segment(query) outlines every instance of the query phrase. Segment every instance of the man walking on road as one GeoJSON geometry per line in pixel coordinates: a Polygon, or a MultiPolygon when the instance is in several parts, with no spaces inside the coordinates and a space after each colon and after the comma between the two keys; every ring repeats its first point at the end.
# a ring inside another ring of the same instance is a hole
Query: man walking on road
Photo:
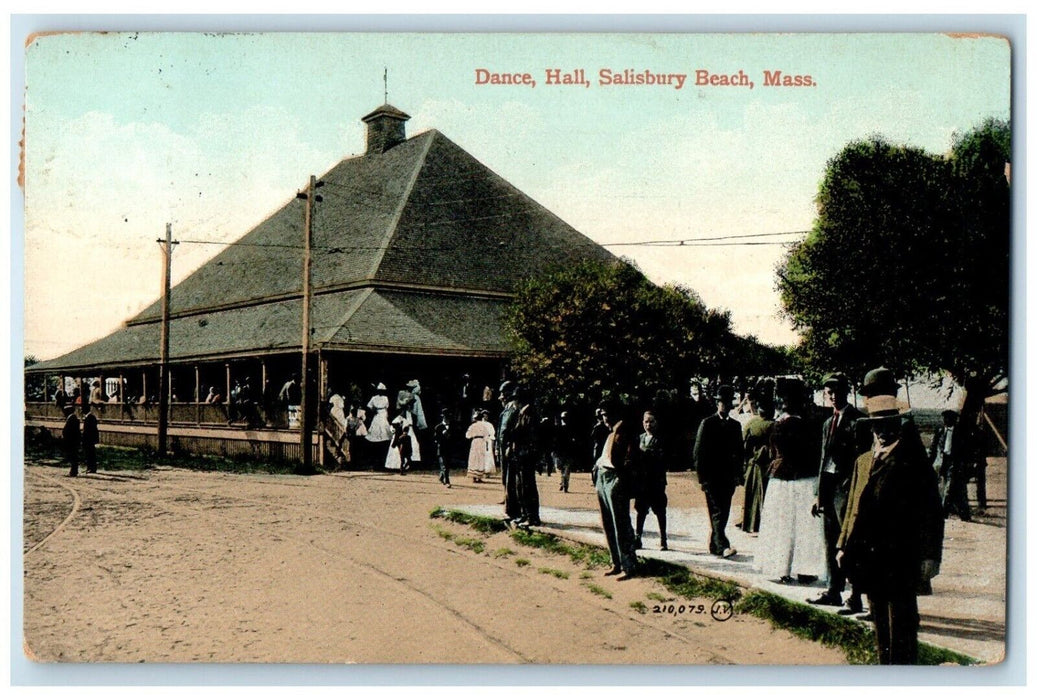
{"type": "Polygon", "coordinates": [[[700,485],[704,493],[711,523],[709,553],[725,558],[731,557],[737,553],[731,546],[725,532],[734,492],[742,478],[742,453],[743,447],[741,424],[728,416],[735,400],[732,386],[724,385],[719,388],[716,413],[704,419],[699,426],[694,449],[694,463],[700,485]]]}

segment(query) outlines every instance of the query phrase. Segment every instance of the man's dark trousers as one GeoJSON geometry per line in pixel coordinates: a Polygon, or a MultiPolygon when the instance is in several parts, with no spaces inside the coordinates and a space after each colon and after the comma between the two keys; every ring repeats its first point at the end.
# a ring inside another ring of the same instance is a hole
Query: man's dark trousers
{"type": "Polygon", "coordinates": [[[916,594],[912,592],[868,594],[869,607],[874,620],[879,659],[879,665],[913,665],[917,663],[918,649],[917,635],[920,620],[918,611],[916,594]]]}
{"type": "Polygon", "coordinates": [[[818,487],[818,501],[822,511],[826,549],[826,557],[829,574],[829,585],[827,591],[830,596],[841,596],[844,590],[846,582],[845,574],[836,562],[836,556],[838,551],[836,546],[840,536],[843,516],[847,501],[847,495],[836,488],[836,475],[828,472],[822,472],[818,487]]]}
{"type": "Polygon", "coordinates": [[[711,554],[721,555],[725,549],[731,546],[725,532],[730,512],[735,487],[719,487],[711,485],[704,489],[704,493],[712,528],[709,550],[711,554]]]}
{"type": "Polygon", "coordinates": [[[96,445],[87,443],[83,445],[84,460],[87,468],[87,473],[96,473],[97,467],[96,445]]]}
{"type": "Polygon", "coordinates": [[[519,465],[514,457],[502,457],[502,479],[505,489],[505,513],[508,519],[517,519],[523,515],[523,505],[520,493],[520,478],[519,465]]]}
{"type": "Polygon", "coordinates": [[[540,524],[539,507],[539,495],[536,480],[536,460],[530,455],[523,455],[514,460],[518,462],[518,479],[517,490],[520,501],[520,508],[522,517],[526,518],[527,522],[534,525],[540,524]]]}

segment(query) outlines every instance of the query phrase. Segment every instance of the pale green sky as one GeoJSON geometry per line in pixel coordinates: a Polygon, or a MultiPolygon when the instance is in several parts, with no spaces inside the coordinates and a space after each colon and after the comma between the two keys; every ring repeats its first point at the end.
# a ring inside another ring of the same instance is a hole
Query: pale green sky
{"type": "MultiPolygon", "coordinates": [[[[988,117],[1010,117],[1010,46],[997,37],[957,38],[933,34],[657,34],[651,35],[493,34],[81,34],[41,36],[26,50],[26,231],[25,352],[49,359],[105,334],[158,296],[160,261],[156,240],[171,221],[176,237],[233,241],[294,195],[311,175],[364,148],[362,117],[382,102],[382,70],[389,69],[389,102],[409,113],[408,135],[434,127],[585,234],[601,243],[803,230],[811,227],[813,200],[826,161],[850,140],[875,134],[940,153],[949,149],[953,132],[966,130],[988,117]],[[598,70],[688,73],[685,86],[598,86],[598,70]],[[475,85],[476,69],[532,73],[537,87],[475,85]],[[755,88],[693,86],[698,69],[727,74],[745,71],[755,88]],[[590,88],[545,86],[545,68],[585,69],[590,88]],[[764,69],[812,75],[815,87],[764,88],[764,69]]],[[[617,247],[657,282],[681,281],[699,292],[708,305],[731,309],[736,330],[770,342],[794,342],[790,327],[779,317],[773,272],[785,249],[775,246],[657,248],[617,247]]],[[[174,281],[181,279],[219,249],[185,243],[174,255],[174,281]]]]}

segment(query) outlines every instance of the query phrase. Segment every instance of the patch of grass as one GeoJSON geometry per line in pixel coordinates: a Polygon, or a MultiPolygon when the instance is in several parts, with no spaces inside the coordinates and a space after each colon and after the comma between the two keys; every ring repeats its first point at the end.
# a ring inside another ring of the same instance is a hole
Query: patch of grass
{"type": "Polygon", "coordinates": [[[539,573],[548,574],[560,579],[569,579],[569,573],[567,572],[547,567],[541,567],[538,569],[539,573]]]}
{"type": "MultiPolygon", "coordinates": [[[[638,558],[641,576],[657,578],[671,594],[689,600],[703,599],[732,601],[736,611],[769,621],[774,627],[788,630],[794,634],[842,650],[850,664],[876,664],[877,660],[871,627],[855,620],[836,617],[802,604],[759,590],[745,591],[733,583],[694,575],[685,567],[658,560],[638,558]]],[[[512,538],[520,544],[567,556],[575,563],[591,568],[611,567],[610,555],[604,548],[567,542],[556,536],[547,533],[518,530],[511,533],[512,538]]],[[[919,665],[934,665],[947,664],[968,665],[979,664],[977,660],[962,654],[919,642],[919,665]]],[[[507,528],[501,521],[437,509],[432,515],[481,528],[486,532],[499,532],[507,528]]],[[[584,586],[597,595],[610,599],[612,595],[604,588],[587,580],[593,577],[586,571],[579,574],[584,586]]],[[[666,602],[674,599],[651,591],[645,595],[651,600],[666,602]]],[[[528,559],[515,559],[517,566],[528,566],[528,559]]],[[[639,610],[640,601],[629,605],[639,610]]]]}
{"type": "Polygon", "coordinates": [[[981,663],[976,659],[972,658],[954,651],[934,646],[924,642],[919,642],[918,655],[918,661],[919,665],[941,665],[947,663],[962,665],[975,665],[981,663]]]}
{"type": "Polygon", "coordinates": [[[707,598],[712,600],[725,599],[734,603],[742,597],[742,591],[737,585],[724,581],[692,575],[685,567],[653,559],[639,559],[639,567],[641,575],[657,578],[670,592],[687,599],[707,598]]]}
{"type": "Polygon", "coordinates": [[[467,548],[477,553],[482,553],[485,548],[485,544],[481,539],[473,538],[455,537],[454,542],[459,545],[467,548]]]}
{"type": "Polygon", "coordinates": [[[588,571],[583,571],[582,573],[581,571],[579,578],[582,580],[589,579],[593,578],[593,574],[588,571]]]}
{"type": "Polygon", "coordinates": [[[489,517],[472,515],[453,510],[447,510],[437,506],[430,514],[430,517],[436,519],[444,519],[456,523],[466,525],[484,534],[493,534],[504,531],[508,528],[503,522],[498,519],[489,517]]]}
{"type": "Polygon", "coordinates": [[[585,582],[583,585],[594,594],[601,596],[607,599],[612,599],[612,594],[608,591],[595,583],[585,582]]]}
{"type": "Polygon", "coordinates": [[[505,558],[514,555],[515,553],[514,551],[506,547],[503,547],[493,552],[493,558],[505,558]]]}
{"type": "Polygon", "coordinates": [[[437,534],[442,538],[453,543],[471,550],[477,553],[482,553],[485,548],[485,543],[482,539],[461,536],[451,532],[441,527],[434,527],[437,534]]]}
{"type": "Polygon", "coordinates": [[[877,660],[872,632],[867,625],[852,619],[836,618],[807,605],[799,604],[769,593],[753,589],[736,604],[736,611],[770,621],[774,627],[787,630],[800,637],[817,641],[828,646],[842,649],[846,655],[847,662],[851,664],[876,664],[877,660]]]}
{"type": "Polygon", "coordinates": [[[633,601],[629,603],[630,607],[636,611],[641,614],[646,614],[648,609],[646,605],[641,601],[633,601]]]}
{"type": "Polygon", "coordinates": [[[604,548],[588,545],[569,543],[554,535],[541,532],[521,530],[512,531],[511,536],[516,542],[525,546],[534,547],[553,553],[568,556],[573,563],[586,565],[592,568],[602,568],[611,566],[611,559],[609,553],[604,548]]]}
{"type": "MultiPolygon", "coordinates": [[[[810,606],[793,602],[766,592],[753,590],[742,598],[736,606],[737,611],[744,612],[769,621],[776,627],[788,630],[800,637],[818,641],[828,646],[840,648],[845,652],[849,664],[874,664],[878,661],[871,627],[856,620],[840,618],[824,613],[810,606]]],[[[939,665],[947,663],[959,665],[973,665],[980,662],[963,654],[919,642],[918,665],[939,665]]]]}

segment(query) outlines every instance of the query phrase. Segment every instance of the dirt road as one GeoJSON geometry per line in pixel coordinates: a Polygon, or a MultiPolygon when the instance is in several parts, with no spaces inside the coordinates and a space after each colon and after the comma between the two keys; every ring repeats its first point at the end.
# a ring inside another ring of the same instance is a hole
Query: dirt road
{"type": "MultiPolygon", "coordinates": [[[[660,584],[643,578],[620,582],[559,555],[517,545],[506,533],[483,537],[466,527],[428,518],[437,504],[495,503],[502,498],[499,484],[472,484],[457,476],[452,490],[442,488],[433,474],[340,473],[309,477],[204,473],[162,467],[144,472],[110,472],[71,479],[54,463],[29,463],[25,478],[25,651],[34,661],[189,662],[744,664],[843,664],[841,653],[772,629],[767,622],[741,615],[720,623],[706,613],[667,614],[651,611],[673,597],[660,584]]],[[[541,491],[545,504],[590,506],[593,498],[589,481],[574,476],[574,493],[560,494],[554,479],[542,478],[541,491]]]]}

